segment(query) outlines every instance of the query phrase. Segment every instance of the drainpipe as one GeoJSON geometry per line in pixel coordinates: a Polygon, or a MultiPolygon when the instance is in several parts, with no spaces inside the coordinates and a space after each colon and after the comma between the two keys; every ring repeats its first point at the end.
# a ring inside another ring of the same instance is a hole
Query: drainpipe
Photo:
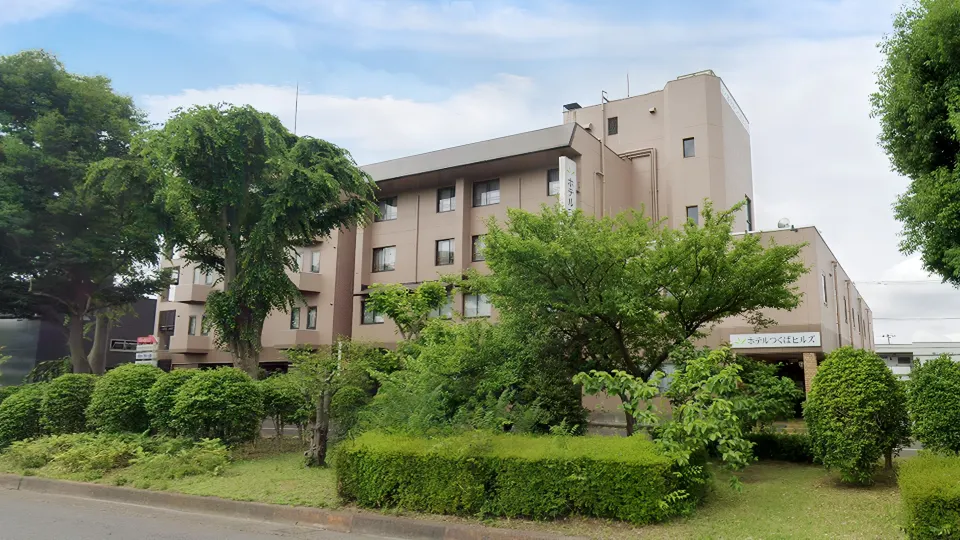
{"type": "Polygon", "coordinates": [[[601,176],[601,190],[600,213],[600,218],[605,215],[606,190],[605,187],[605,141],[607,133],[607,120],[605,106],[607,100],[605,91],[601,91],[601,98],[601,144],[600,148],[601,160],[600,170],[601,176]]]}
{"type": "Polygon", "coordinates": [[[419,260],[419,249],[420,229],[419,225],[420,205],[420,196],[418,193],[417,198],[416,212],[415,245],[415,261],[414,259],[415,269],[414,282],[418,284],[419,280],[418,262],[419,260]]]}
{"type": "MultiPolygon", "coordinates": [[[[851,346],[853,346],[854,339],[853,336],[853,329],[856,322],[855,319],[855,314],[851,313],[849,328],[850,326],[850,338],[851,346]]],[[[850,294],[850,279],[845,280],[847,295],[849,302],[849,307],[852,311],[853,307],[852,297],[850,294]]]]}
{"type": "Polygon", "coordinates": [[[842,333],[839,296],[838,291],[838,265],[837,261],[832,261],[835,292],[835,299],[837,319],[837,331],[839,346],[842,347],[842,333]]]}

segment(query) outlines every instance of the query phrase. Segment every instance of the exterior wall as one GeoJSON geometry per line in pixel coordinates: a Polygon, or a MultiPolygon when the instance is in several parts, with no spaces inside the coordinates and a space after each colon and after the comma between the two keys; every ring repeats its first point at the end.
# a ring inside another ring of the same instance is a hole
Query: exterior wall
{"type": "Polygon", "coordinates": [[[901,379],[908,379],[915,363],[922,363],[936,358],[944,354],[948,355],[955,361],[960,361],[960,342],[915,342],[906,344],[888,344],[882,343],[876,345],[876,350],[879,356],[884,359],[887,366],[901,379]]]}

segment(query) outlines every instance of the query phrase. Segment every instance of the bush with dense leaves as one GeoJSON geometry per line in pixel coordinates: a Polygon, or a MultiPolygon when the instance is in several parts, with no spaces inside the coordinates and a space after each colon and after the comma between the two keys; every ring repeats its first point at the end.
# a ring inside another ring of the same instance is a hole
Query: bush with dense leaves
{"type": "Polygon", "coordinates": [[[190,369],[178,369],[161,375],[148,391],[145,406],[150,419],[151,428],[157,433],[168,435],[175,435],[176,431],[174,427],[172,413],[175,403],[176,394],[183,385],[200,371],[190,369]]]}
{"type": "Polygon", "coordinates": [[[881,456],[890,457],[909,441],[909,426],[906,396],[903,383],[897,380],[881,358],[872,352],[845,347],[832,351],[819,367],[804,408],[804,415],[810,436],[814,456],[828,468],[839,470],[843,482],[863,484],[871,484],[881,456]]]}
{"type": "Polygon", "coordinates": [[[908,386],[909,409],[913,426],[912,430],[914,437],[922,443],[924,448],[955,453],[960,452],[960,365],[952,360],[950,356],[944,355],[914,367],[908,386]]]}
{"type": "Polygon", "coordinates": [[[22,387],[18,386],[2,386],[0,389],[0,403],[2,403],[5,399],[9,397],[18,391],[22,387]]]}
{"type": "Polygon", "coordinates": [[[150,418],[146,410],[146,401],[149,390],[164,372],[158,368],[147,365],[126,364],[109,371],[97,381],[87,413],[88,425],[99,432],[114,433],[128,432],[141,433],[150,429],[150,418]]]}
{"type": "Polygon", "coordinates": [[[518,517],[544,519],[574,514],[623,520],[638,524],[660,521],[674,515],[690,511],[703,495],[702,484],[693,490],[679,478],[671,460],[657,453],[652,443],[642,437],[617,438],[597,437],[546,437],[515,435],[496,435],[474,432],[454,437],[433,439],[398,436],[369,432],[336,448],[335,455],[339,494],[345,499],[366,507],[396,507],[429,513],[518,517]]]}
{"type": "Polygon", "coordinates": [[[275,374],[258,382],[262,394],[264,413],[266,417],[272,419],[275,426],[277,435],[280,436],[284,425],[294,423],[302,418],[302,409],[310,406],[309,402],[294,377],[287,374],[275,374]]]}
{"type": "Polygon", "coordinates": [[[219,368],[199,372],[184,384],[176,394],[174,407],[172,412],[173,424],[179,434],[195,439],[219,439],[226,444],[234,444],[255,439],[259,433],[263,416],[263,405],[261,393],[257,383],[241,370],[234,368],[219,368]]]}
{"type": "Polygon", "coordinates": [[[915,539],[956,538],[960,537],[960,457],[939,455],[932,453],[922,452],[918,457],[902,461],[898,468],[898,480],[903,508],[904,529],[908,536],[915,539]]]}
{"type": "Polygon", "coordinates": [[[754,445],[752,449],[753,455],[759,460],[773,460],[800,463],[813,463],[814,459],[811,448],[810,437],[806,434],[798,433],[757,432],[747,434],[745,438],[754,445]]]}
{"type": "Polygon", "coordinates": [[[87,426],[86,417],[86,410],[90,403],[97,377],[90,374],[75,374],[69,373],[56,378],[47,384],[41,407],[41,424],[44,431],[49,434],[63,434],[80,432],[85,430],[87,426]]]}
{"type": "Polygon", "coordinates": [[[42,433],[41,421],[41,409],[46,383],[25,385],[15,393],[0,403],[0,450],[16,441],[36,437],[42,433]]]}

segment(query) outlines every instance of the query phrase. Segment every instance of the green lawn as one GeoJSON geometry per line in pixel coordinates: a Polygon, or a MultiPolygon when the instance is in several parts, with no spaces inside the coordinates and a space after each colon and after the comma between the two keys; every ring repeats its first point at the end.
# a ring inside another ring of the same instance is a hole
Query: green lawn
{"type": "MultiPolygon", "coordinates": [[[[734,492],[722,476],[717,480],[714,492],[694,516],[660,525],[636,528],[609,521],[585,519],[568,519],[555,522],[540,523],[518,520],[486,520],[485,524],[502,527],[545,530],[558,533],[596,538],[659,538],[670,539],[705,538],[716,539],[899,538],[899,495],[893,476],[887,475],[871,488],[852,488],[839,485],[834,476],[819,467],[769,462],[753,464],[744,472],[742,493],[734,492]]],[[[103,483],[120,483],[140,487],[239,500],[320,507],[336,507],[335,476],[331,469],[306,469],[302,464],[302,450],[289,443],[282,445],[269,441],[242,449],[222,474],[215,477],[194,477],[149,484],[139,480],[128,469],[111,473],[97,481],[103,483]]],[[[428,519],[469,522],[473,520],[436,516],[416,516],[428,519]]],[[[52,475],[41,468],[35,474],[52,475]]],[[[0,470],[6,469],[0,457],[0,470]]]]}

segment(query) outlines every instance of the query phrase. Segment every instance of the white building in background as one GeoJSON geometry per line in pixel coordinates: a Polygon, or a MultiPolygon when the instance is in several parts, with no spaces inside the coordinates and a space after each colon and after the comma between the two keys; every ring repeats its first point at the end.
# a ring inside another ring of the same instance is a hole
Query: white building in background
{"type": "Polygon", "coordinates": [[[960,361],[960,342],[913,342],[915,343],[900,344],[896,343],[890,344],[876,343],[876,352],[886,363],[895,374],[902,379],[909,378],[914,359],[921,363],[938,357],[944,354],[950,355],[954,361],[960,361]]]}

